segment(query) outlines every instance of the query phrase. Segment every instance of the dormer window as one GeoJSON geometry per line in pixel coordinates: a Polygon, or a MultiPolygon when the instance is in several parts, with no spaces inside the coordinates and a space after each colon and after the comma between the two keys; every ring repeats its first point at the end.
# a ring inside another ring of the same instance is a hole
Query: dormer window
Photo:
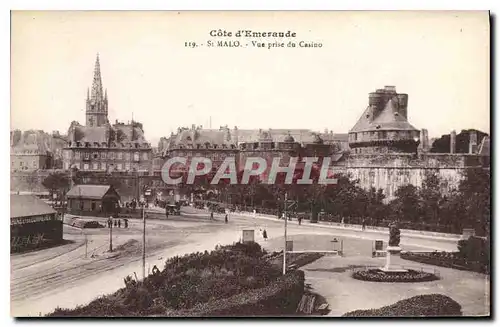
{"type": "Polygon", "coordinates": [[[185,139],[190,142],[192,141],[192,140],[190,136],[189,136],[185,139]]]}
{"type": "Polygon", "coordinates": [[[81,146],[81,143],[80,142],[76,142],[76,146],[79,147],[81,146]]]}
{"type": "Polygon", "coordinates": [[[90,143],[89,142],[85,142],[85,147],[89,148],[90,147],[90,143]]]}

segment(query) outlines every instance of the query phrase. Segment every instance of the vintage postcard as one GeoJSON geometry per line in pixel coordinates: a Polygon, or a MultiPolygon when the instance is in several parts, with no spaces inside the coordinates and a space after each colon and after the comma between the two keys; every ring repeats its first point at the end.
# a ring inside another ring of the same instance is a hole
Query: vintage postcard
{"type": "Polygon", "coordinates": [[[252,11],[11,11],[10,252],[10,297],[12,317],[411,317],[490,316],[490,181],[490,16],[488,11],[312,11],[308,12],[252,11]]]}

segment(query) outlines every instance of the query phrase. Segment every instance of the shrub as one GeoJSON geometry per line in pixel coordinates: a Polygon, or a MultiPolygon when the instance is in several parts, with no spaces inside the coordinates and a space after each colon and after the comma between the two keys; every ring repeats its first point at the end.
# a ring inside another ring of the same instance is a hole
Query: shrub
{"type": "Polygon", "coordinates": [[[490,246],[489,239],[485,239],[473,236],[466,240],[459,240],[458,245],[459,255],[467,261],[470,262],[477,262],[489,267],[490,255],[490,246]]]}
{"type": "Polygon", "coordinates": [[[303,271],[294,271],[277,279],[266,286],[258,289],[255,289],[226,298],[200,304],[194,307],[190,310],[181,310],[174,313],[174,315],[186,317],[231,316],[258,316],[283,315],[289,315],[294,314],[297,306],[303,294],[304,288],[304,275],[303,271]]]}
{"type": "Polygon", "coordinates": [[[407,260],[461,270],[466,270],[481,273],[489,274],[490,261],[489,254],[490,249],[488,240],[476,237],[472,237],[467,240],[460,240],[458,243],[459,252],[439,252],[415,253],[409,252],[401,253],[401,258],[407,260]]]}
{"type": "Polygon", "coordinates": [[[180,257],[174,257],[166,261],[164,271],[148,276],[143,282],[133,282],[130,278],[125,280],[126,287],[108,296],[94,300],[86,306],[70,310],[57,309],[51,316],[140,316],[154,314],[172,313],[180,309],[189,309],[200,304],[209,303],[251,290],[265,288],[281,276],[280,270],[263,258],[264,253],[258,244],[253,243],[245,244],[238,243],[230,246],[221,247],[212,252],[194,253],[180,257]]]}
{"type": "Polygon", "coordinates": [[[357,310],[344,314],[343,317],[414,317],[423,316],[427,317],[432,316],[462,316],[461,305],[449,297],[441,294],[430,294],[428,295],[421,295],[402,300],[390,305],[378,309],[362,310],[357,310]]]}
{"type": "Polygon", "coordinates": [[[405,272],[386,272],[379,269],[368,269],[370,270],[357,271],[352,274],[352,277],[359,280],[375,282],[422,282],[433,281],[439,279],[435,274],[425,272],[421,271],[409,270],[405,272]]]}

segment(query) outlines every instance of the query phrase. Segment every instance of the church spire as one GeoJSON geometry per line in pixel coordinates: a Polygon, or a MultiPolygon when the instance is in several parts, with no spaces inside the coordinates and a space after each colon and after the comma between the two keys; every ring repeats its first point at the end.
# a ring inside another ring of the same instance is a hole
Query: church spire
{"type": "Polygon", "coordinates": [[[99,102],[103,100],[103,91],[101,75],[99,58],[99,54],[97,54],[94,71],[94,74],[92,86],[91,99],[96,102],[99,102]]]}
{"type": "Polygon", "coordinates": [[[97,127],[102,126],[108,121],[108,114],[107,91],[105,94],[103,90],[100,67],[99,54],[97,54],[95,64],[93,80],[91,89],[89,95],[89,90],[87,90],[86,113],[86,126],[93,126],[97,127]]]}

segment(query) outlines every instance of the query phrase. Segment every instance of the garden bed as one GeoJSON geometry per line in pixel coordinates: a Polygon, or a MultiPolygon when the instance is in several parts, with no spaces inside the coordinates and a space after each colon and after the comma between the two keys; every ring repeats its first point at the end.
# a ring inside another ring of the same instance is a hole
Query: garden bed
{"type": "Polygon", "coordinates": [[[398,282],[402,283],[421,282],[425,282],[437,280],[440,278],[436,275],[428,272],[412,270],[408,270],[405,272],[387,272],[380,269],[370,269],[366,270],[362,270],[354,272],[351,276],[355,279],[366,281],[375,282],[392,282],[390,283],[398,282]]]}
{"type": "Polygon", "coordinates": [[[149,276],[142,282],[129,277],[125,279],[125,287],[112,294],[101,297],[84,306],[69,310],[58,308],[48,316],[87,316],[98,317],[121,316],[175,316],[179,317],[210,316],[261,315],[293,314],[304,291],[304,273],[297,270],[282,277],[281,269],[265,259],[266,254],[257,243],[237,243],[230,246],[217,247],[213,252],[196,253],[168,259],[163,270],[149,276]]]}
{"type": "Polygon", "coordinates": [[[461,305],[449,297],[441,294],[429,294],[416,296],[396,302],[394,304],[377,309],[363,310],[356,310],[345,314],[341,317],[439,317],[462,316],[461,305]]]}

